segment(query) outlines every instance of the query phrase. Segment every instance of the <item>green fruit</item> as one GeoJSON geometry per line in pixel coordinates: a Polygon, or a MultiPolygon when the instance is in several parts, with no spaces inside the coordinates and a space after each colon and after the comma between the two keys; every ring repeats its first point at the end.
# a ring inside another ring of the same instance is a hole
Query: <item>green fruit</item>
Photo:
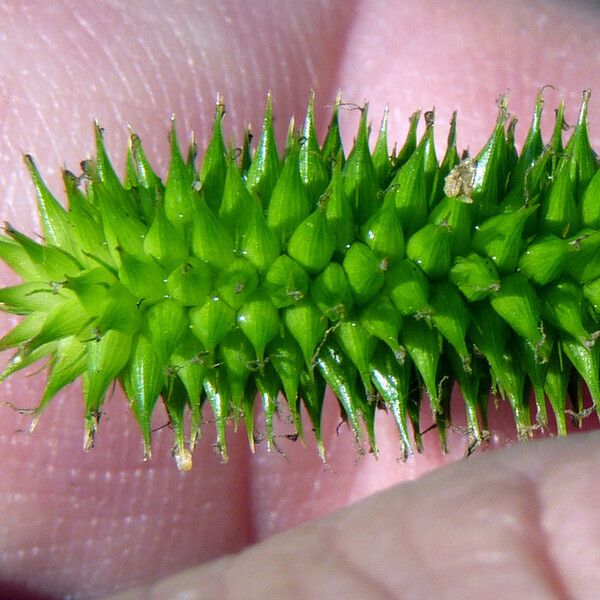
{"type": "Polygon", "coordinates": [[[540,302],[533,287],[521,273],[515,273],[501,278],[499,289],[491,295],[490,302],[492,307],[514,330],[520,336],[530,342],[534,346],[542,341],[542,332],[540,328],[540,319],[541,309],[540,302]]]}
{"type": "Polygon", "coordinates": [[[548,235],[540,238],[529,244],[521,256],[518,265],[518,270],[529,279],[533,283],[542,286],[547,284],[557,279],[562,272],[569,259],[569,245],[567,241],[552,235],[548,235]]]}
{"type": "Polygon", "coordinates": [[[409,260],[404,260],[394,267],[387,273],[386,282],[386,288],[393,303],[396,309],[401,315],[406,316],[414,315],[423,316],[427,315],[431,309],[428,302],[430,287],[430,283],[427,278],[417,266],[416,264],[409,260]]]}
{"type": "Polygon", "coordinates": [[[331,263],[324,271],[317,276],[312,285],[310,294],[312,299],[330,321],[336,321],[348,315],[353,304],[352,290],[344,269],[337,263],[331,263]]]}
{"type": "Polygon", "coordinates": [[[357,302],[361,304],[366,302],[374,296],[380,289],[383,285],[385,279],[384,274],[388,267],[388,263],[387,259],[378,257],[367,245],[356,241],[347,251],[343,261],[343,267],[355,296],[357,302]]]}
{"type": "Polygon", "coordinates": [[[254,347],[258,361],[261,362],[264,360],[264,353],[266,345],[278,334],[280,327],[279,313],[263,291],[260,291],[251,296],[243,305],[240,309],[237,315],[237,325],[248,338],[254,347]]]}
{"type": "Polygon", "coordinates": [[[544,320],[557,329],[574,337],[585,347],[592,347],[596,338],[596,334],[588,330],[584,322],[585,318],[582,287],[569,280],[563,280],[554,285],[549,286],[543,290],[542,313],[544,320]]]}
{"type": "Polygon", "coordinates": [[[390,300],[387,296],[380,295],[364,307],[360,313],[359,319],[361,324],[369,334],[385,342],[396,355],[399,360],[403,360],[403,355],[404,351],[400,345],[398,340],[398,336],[402,326],[403,319],[390,300]]]}
{"type": "Polygon", "coordinates": [[[288,243],[288,254],[310,273],[317,273],[328,265],[334,252],[334,242],[324,209],[319,206],[316,210],[297,226],[288,243]]]}
{"type": "Polygon", "coordinates": [[[307,300],[284,310],[284,324],[289,332],[298,344],[302,352],[308,370],[312,369],[317,349],[327,330],[327,319],[314,303],[307,300]]]}
{"type": "Polygon", "coordinates": [[[428,218],[429,222],[438,225],[446,225],[450,232],[452,256],[463,256],[467,251],[469,247],[470,237],[472,233],[473,209],[473,204],[456,197],[444,197],[432,210],[428,218]]]}
{"type": "Polygon", "coordinates": [[[426,225],[412,235],[407,244],[407,256],[423,270],[426,275],[433,279],[438,279],[446,277],[451,265],[451,233],[448,225],[444,223],[438,225],[431,223],[426,225]]]}
{"type": "Polygon", "coordinates": [[[224,269],[218,275],[215,283],[215,287],[218,294],[228,305],[236,310],[240,308],[257,287],[259,282],[258,272],[254,266],[243,258],[236,258],[224,269]]]}
{"type": "Polygon", "coordinates": [[[473,249],[481,254],[487,255],[494,263],[500,273],[508,273],[514,271],[522,254],[523,238],[523,232],[527,219],[538,207],[528,208],[523,207],[515,212],[506,213],[491,217],[476,227],[471,242],[473,249]]]}
{"type": "Polygon", "coordinates": [[[376,210],[378,202],[377,196],[379,191],[377,179],[377,174],[369,148],[368,139],[367,114],[367,107],[363,107],[358,133],[355,143],[344,166],[343,173],[345,195],[351,206],[355,224],[363,225],[376,210]]]}
{"type": "Polygon", "coordinates": [[[563,162],[562,167],[556,175],[556,178],[545,198],[542,199],[539,220],[540,230],[545,233],[552,234],[563,238],[577,233],[581,218],[576,202],[570,175],[569,163],[563,162]]]}
{"type": "Polygon", "coordinates": [[[528,438],[534,425],[529,396],[533,391],[539,427],[547,426],[549,404],[561,435],[567,432],[567,411],[581,413],[584,384],[600,413],[600,216],[598,160],[590,146],[587,125],[588,92],[570,140],[563,144],[564,107],[560,104],[552,138],[546,146],[541,135],[542,98],[540,93],[522,152],[515,151],[515,120],[509,118],[506,98],[501,98],[498,119],[486,144],[474,157],[461,160],[456,144],[456,116],[451,123],[447,150],[439,163],[434,143],[433,112],[424,113],[425,132],[416,139],[421,113],[412,114],[405,144],[389,155],[386,112],[371,152],[367,108],[363,106],[355,144],[346,155],[342,147],[336,102],[325,141],[318,142],[312,96],[301,133],[290,126],[285,151],[280,156],[275,141],[271,100],[268,96],[262,134],[254,152],[246,130],[240,156],[226,152],[222,130],[223,104],[217,103],[212,133],[200,170],[195,166],[195,147],[182,154],[173,124],[169,137],[170,159],[165,184],[152,169],[136,135],[132,136],[124,182],[117,177],[105,150],[102,130],[95,126],[96,159],[83,161],[84,179],[65,170],[66,208],[50,193],[30,156],[24,158],[35,188],[43,238],[35,241],[6,223],[0,239],[0,258],[23,280],[0,290],[0,309],[23,319],[0,340],[0,349],[16,351],[0,375],[0,381],[44,359],[49,367],[48,379],[34,417],[34,425],[59,391],[81,376],[83,386],[86,450],[93,445],[106,394],[116,380],[122,386],[141,429],[145,456],[150,456],[151,421],[159,398],[164,403],[174,434],[174,455],[179,469],[191,468],[191,453],[200,434],[204,403],[213,411],[219,452],[227,459],[226,424],[244,422],[251,448],[255,440],[254,403],[260,398],[267,446],[275,445],[274,420],[280,394],[286,399],[292,426],[301,437],[305,409],[321,456],[325,457],[320,421],[327,384],[332,388],[356,440],[377,451],[374,428],[376,407],[388,407],[397,423],[401,458],[422,447],[419,414],[423,392],[427,392],[443,449],[450,416],[450,391],[455,381],[463,393],[470,440],[480,442],[488,426],[488,393],[495,390],[511,405],[519,435],[528,438]]]}
{"type": "Polygon", "coordinates": [[[189,257],[186,261],[172,272],[167,279],[167,294],[185,306],[197,306],[205,303],[212,286],[212,273],[210,268],[206,263],[195,257],[189,257]]]}
{"type": "Polygon", "coordinates": [[[270,199],[267,212],[267,225],[276,235],[281,244],[285,245],[298,226],[311,213],[311,203],[308,190],[300,175],[299,164],[299,143],[296,138],[283,164],[281,175],[278,179],[270,199]]]}
{"type": "Polygon", "coordinates": [[[570,242],[571,252],[565,263],[564,272],[580,283],[584,284],[600,277],[600,232],[593,230],[587,229],[581,231],[579,235],[570,242]]]}
{"type": "Polygon", "coordinates": [[[217,296],[208,299],[202,306],[193,308],[189,312],[190,328],[192,332],[202,344],[205,351],[212,353],[223,338],[235,325],[235,310],[231,307],[223,300],[217,296]]]}
{"type": "Polygon", "coordinates": [[[432,312],[432,321],[434,326],[453,347],[460,357],[466,370],[470,370],[470,351],[466,344],[467,333],[470,316],[468,308],[462,299],[458,290],[449,282],[444,282],[435,286],[430,301],[432,312]]]}
{"type": "Polygon", "coordinates": [[[404,237],[395,206],[388,198],[379,208],[364,226],[361,230],[361,238],[379,257],[388,259],[390,262],[404,258],[405,248],[404,237]]]}
{"type": "Polygon", "coordinates": [[[494,264],[490,259],[481,257],[480,255],[473,253],[464,258],[459,257],[455,262],[449,273],[449,279],[463,294],[468,301],[473,302],[484,299],[491,293],[498,290],[500,285],[499,276],[494,264]]]}
{"type": "Polygon", "coordinates": [[[293,305],[303,299],[306,295],[308,290],[309,280],[308,274],[296,262],[286,255],[281,255],[272,264],[265,276],[263,285],[275,307],[280,308],[293,305]]]}

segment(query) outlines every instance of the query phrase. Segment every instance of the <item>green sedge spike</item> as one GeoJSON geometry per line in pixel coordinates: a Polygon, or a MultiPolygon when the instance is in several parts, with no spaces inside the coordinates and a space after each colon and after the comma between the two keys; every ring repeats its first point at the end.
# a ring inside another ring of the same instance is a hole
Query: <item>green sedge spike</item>
{"type": "Polygon", "coordinates": [[[36,190],[42,240],[35,241],[6,223],[0,238],[0,258],[23,280],[0,290],[0,310],[23,317],[0,341],[0,350],[13,350],[0,381],[45,359],[49,375],[39,405],[33,409],[32,429],[57,394],[79,377],[83,384],[85,450],[93,447],[106,397],[115,382],[120,383],[140,426],[145,458],[150,458],[152,417],[159,400],[164,403],[174,434],[173,456],[179,469],[190,469],[205,410],[212,410],[216,427],[216,448],[227,461],[226,425],[245,426],[251,450],[263,437],[269,449],[276,446],[276,416],[287,403],[289,438],[303,437],[302,409],[306,409],[321,458],[326,459],[320,422],[327,385],[333,390],[356,443],[378,453],[374,427],[376,407],[388,409],[397,424],[401,458],[424,448],[418,417],[425,393],[444,449],[451,412],[450,390],[455,382],[462,390],[470,443],[479,444],[487,435],[490,393],[498,394],[511,406],[520,438],[554,423],[559,434],[566,434],[572,413],[581,424],[585,388],[600,415],[600,174],[598,158],[590,145],[587,121],[589,94],[586,90],[572,137],[563,144],[564,105],[558,107],[552,138],[545,144],[542,135],[543,96],[539,92],[523,150],[515,150],[515,119],[509,115],[506,96],[499,100],[499,116],[484,148],[471,157],[456,150],[457,114],[452,117],[447,148],[440,163],[434,145],[434,111],[413,113],[404,145],[389,150],[387,108],[372,147],[367,106],[362,107],[354,147],[342,147],[339,118],[345,105],[337,98],[324,140],[317,138],[314,94],[310,98],[301,133],[291,123],[282,153],[275,142],[272,100],[268,94],[262,132],[254,151],[246,128],[239,155],[224,144],[222,126],[226,111],[218,97],[210,141],[199,167],[195,143],[182,150],[172,121],[168,173],[164,183],[151,167],[136,133],[131,135],[124,181],[120,180],[105,149],[103,130],[95,123],[96,158],[82,162],[82,177],[65,170],[66,208],[50,193],[30,155],[24,157],[36,190]],[[256,403],[263,411],[265,433],[255,431],[256,403]]]}

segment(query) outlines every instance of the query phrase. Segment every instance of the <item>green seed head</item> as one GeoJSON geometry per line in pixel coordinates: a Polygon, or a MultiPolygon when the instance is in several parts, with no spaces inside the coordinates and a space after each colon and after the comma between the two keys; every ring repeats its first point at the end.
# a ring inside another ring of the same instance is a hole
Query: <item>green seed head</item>
{"type": "Polygon", "coordinates": [[[0,258],[22,278],[20,284],[0,289],[0,309],[23,317],[0,341],[0,350],[14,349],[0,379],[47,359],[48,377],[32,425],[57,393],[80,376],[83,383],[85,449],[92,448],[106,395],[115,381],[122,386],[141,429],[145,457],[151,456],[151,420],[158,400],[165,405],[174,434],[174,457],[179,468],[188,470],[206,407],[214,413],[218,450],[227,461],[226,424],[245,425],[251,449],[255,445],[254,403],[261,402],[267,447],[274,446],[274,416],[282,393],[296,436],[303,436],[302,409],[306,409],[321,457],[325,457],[320,422],[327,385],[332,389],[358,444],[364,435],[372,451],[377,452],[374,425],[376,408],[383,405],[393,416],[399,432],[401,458],[423,447],[418,411],[426,391],[443,448],[450,416],[452,382],[461,387],[471,442],[479,442],[486,436],[489,390],[496,390],[512,407],[519,436],[528,437],[533,426],[547,427],[549,405],[560,434],[567,433],[567,411],[582,412],[582,381],[600,408],[600,179],[597,158],[588,141],[586,92],[571,138],[563,145],[564,107],[560,104],[552,137],[545,145],[541,131],[543,99],[540,92],[523,148],[517,153],[514,140],[516,120],[509,117],[506,98],[501,98],[498,119],[485,146],[473,157],[458,155],[454,114],[445,153],[440,163],[434,145],[433,112],[412,114],[405,144],[389,155],[386,111],[372,150],[367,107],[362,108],[354,146],[344,153],[338,120],[343,104],[337,99],[324,141],[318,140],[313,95],[300,133],[291,122],[283,157],[276,148],[270,95],[261,135],[254,150],[246,130],[240,154],[226,148],[222,131],[224,105],[217,101],[211,138],[198,168],[195,143],[182,153],[173,122],[169,136],[170,160],[164,184],[153,170],[135,133],[131,138],[124,181],[118,177],[105,150],[103,129],[95,125],[96,158],[82,162],[82,177],[64,170],[67,208],[49,192],[31,156],[24,156],[36,190],[42,240],[33,240],[6,223],[0,239],[0,258]],[[531,415],[530,394],[538,411],[531,415]]]}

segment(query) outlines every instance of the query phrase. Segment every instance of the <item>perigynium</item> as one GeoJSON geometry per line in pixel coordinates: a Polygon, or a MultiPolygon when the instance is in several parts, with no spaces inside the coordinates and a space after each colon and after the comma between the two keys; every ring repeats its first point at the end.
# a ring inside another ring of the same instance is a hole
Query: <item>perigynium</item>
{"type": "Polygon", "coordinates": [[[175,436],[174,456],[180,469],[188,469],[201,424],[203,405],[209,403],[216,423],[218,450],[227,461],[226,423],[244,421],[251,448],[254,444],[254,404],[261,402],[269,448],[274,443],[273,418],[283,402],[298,436],[302,436],[301,402],[306,410],[322,456],[321,416],[326,387],[330,385],[358,442],[365,429],[372,452],[377,452],[374,423],[376,408],[387,408],[397,423],[402,458],[423,446],[418,418],[423,397],[428,398],[441,443],[445,448],[453,384],[460,385],[471,440],[476,443],[486,435],[490,393],[510,402],[520,438],[548,425],[547,402],[551,407],[559,435],[567,432],[567,412],[582,413],[584,382],[597,409],[600,403],[600,238],[600,170],[588,138],[587,115],[589,92],[585,92],[578,122],[563,147],[564,111],[560,104],[552,137],[544,144],[540,128],[543,100],[539,94],[531,126],[520,153],[515,149],[514,124],[503,97],[490,139],[475,156],[459,155],[456,145],[456,118],[452,119],[446,152],[439,162],[434,144],[433,113],[424,113],[425,131],[418,141],[419,112],[412,115],[405,145],[389,154],[385,115],[372,151],[367,111],[364,106],[354,144],[346,157],[339,133],[337,102],[323,143],[317,139],[311,98],[302,131],[291,125],[283,153],[276,148],[269,97],[262,133],[254,150],[248,131],[240,148],[226,146],[222,135],[223,104],[217,102],[212,137],[198,170],[194,143],[183,156],[172,124],[170,165],[165,183],[154,172],[135,133],[130,140],[124,181],[117,176],[105,150],[102,129],[96,124],[96,159],[82,162],[82,174],[63,173],[69,208],[65,209],[45,186],[30,156],[24,157],[36,187],[43,242],[34,241],[6,223],[0,241],[0,256],[21,278],[23,283],[0,290],[0,309],[24,316],[21,322],[0,340],[0,350],[16,349],[0,380],[41,360],[48,364],[47,388],[33,414],[33,425],[59,390],[81,376],[85,411],[84,449],[91,449],[107,392],[116,380],[120,382],[142,431],[145,458],[150,456],[151,419],[158,400],[164,401],[175,436]],[[533,395],[537,414],[529,409],[533,395]]]}

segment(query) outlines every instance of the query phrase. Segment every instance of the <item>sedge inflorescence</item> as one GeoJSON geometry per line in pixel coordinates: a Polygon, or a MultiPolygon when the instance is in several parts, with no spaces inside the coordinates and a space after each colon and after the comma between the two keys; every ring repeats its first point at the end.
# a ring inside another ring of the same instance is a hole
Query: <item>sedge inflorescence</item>
{"type": "Polygon", "coordinates": [[[514,124],[503,97],[494,129],[483,149],[473,157],[457,153],[453,118],[444,157],[439,161],[434,147],[433,113],[424,113],[425,131],[418,139],[419,112],[411,116],[408,136],[402,148],[389,153],[385,116],[372,151],[365,106],[352,149],[346,156],[340,139],[337,102],[323,143],[316,138],[312,98],[301,132],[290,126],[283,154],[277,152],[269,98],[262,133],[254,150],[248,131],[241,149],[227,149],[222,136],[223,105],[217,102],[212,135],[199,170],[194,143],[183,156],[173,126],[170,135],[170,165],[165,183],[154,172],[136,135],[131,136],[124,182],[117,176],[106,153],[102,130],[96,125],[97,158],[82,162],[82,175],[63,172],[69,208],[64,208],[47,189],[30,157],[25,158],[36,188],[44,241],[35,241],[7,224],[0,240],[0,256],[21,278],[23,283],[0,290],[0,310],[24,315],[20,323],[0,340],[0,349],[16,349],[0,380],[43,359],[48,365],[46,389],[34,412],[34,424],[57,392],[81,376],[85,412],[85,449],[92,447],[107,391],[118,380],[141,429],[146,457],[150,455],[151,420],[158,400],[164,402],[175,436],[174,454],[180,468],[188,468],[201,427],[203,404],[209,404],[215,419],[218,449],[226,461],[226,423],[244,421],[251,447],[255,442],[254,405],[260,401],[269,447],[274,443],[273,418],[284,403],[296,434],[302,436],[301,404],[305,408],[322,455],[321,417],[326,387],[331,387],[357,440],[366,433],[370,448],[376,453],[374,422],[377,407],[388,409],[397,423],[402,457],[423,446],[419,424],[420,405],[427,396],[442,445],[446,444],[452,386],[460,385],[470,437],[476,442],[485,435],[490,392],[510,402],[519,435],[526,438],[534,427],[546,427],[550,405],[559,434],[567,433],[567,411],[582,412],[584,382],[596,407],[600,406],[600,344],[595,343],[600,327],[600,171],[588,137],[586,91],[578,122],[563,146],[564,110],[560,104],[552,137],[544,144],[540,128],[543,100],[540,92],[529,131],[520,153],[515,149],[514,124]]]}

